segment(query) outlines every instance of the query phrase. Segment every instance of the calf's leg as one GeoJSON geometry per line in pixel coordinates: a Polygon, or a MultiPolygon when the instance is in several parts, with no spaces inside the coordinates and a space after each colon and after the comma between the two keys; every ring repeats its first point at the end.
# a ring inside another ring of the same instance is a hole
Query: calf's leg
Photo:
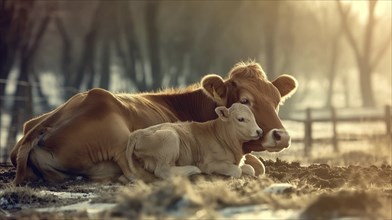
{"type": "Polygon", "coordinates": [[[237,178],[241,177],[242,173],[242,171],[240,167],[236,165],[228,163],[216,162],[208,164],[208,169],[207,167],[206,173],[213,173],[220,174],[228,176],[233,176],[231,177],[237,178]]]}
{"type": "Polygon", "coordinates": [[[154,175],[163,179],[170,178],[171,174],[171,167],[175,165],[175,161],[177,160],[179,156],[180,140],[178,134],[174,130],[168,129],[160,129],[162,130],[151,131],[147,130],[140,133],[138,139],[134,145],[134,150],[133,154],[142,161],[144,165],[144,169],[154,173],[154,175]]]}
{"type": "Polygon", "coordinates": [[[170,171],[171,175],[180,176],[188,176],[196,174],[200,174],[201,172],[201,171],[198,167],[189,165],[187,166],[174,166],[170,168],[170,171]]]}

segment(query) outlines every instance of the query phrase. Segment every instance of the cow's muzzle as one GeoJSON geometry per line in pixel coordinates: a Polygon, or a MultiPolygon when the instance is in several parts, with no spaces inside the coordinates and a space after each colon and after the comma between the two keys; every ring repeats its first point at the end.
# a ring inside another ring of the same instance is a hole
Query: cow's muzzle
{"type": "Polygon", "coordinates": [[[291,142],[291,138],[287,131],[284,129],[273,129],[268,132],[268,133],[264,135],[264,137],[262,141],[262,145],[267,151],[272,152],[278,152],[283,150],[284,149],[289,147],[291,142]]]}

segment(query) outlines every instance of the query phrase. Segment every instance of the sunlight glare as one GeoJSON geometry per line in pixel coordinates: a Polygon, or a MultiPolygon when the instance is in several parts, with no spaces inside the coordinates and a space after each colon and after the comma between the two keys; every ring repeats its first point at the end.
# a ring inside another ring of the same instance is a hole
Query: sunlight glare
{"type": "MultiPolygon", "coordinates": [[[[348,1],[342,1],[343,4],[350,4],[352,9],[352,13],[356,15],[360,21],[361,22],[366,22],[368,15],[368,10],[369,5],[368,1],[362,0],[355,1],[351,0],[346,0],[348,1]]],[[[391,17],[392,5],[392,1],[386,0],[379,0],[376,5],[375,8],[375,15],[376,17],[387,16],[391,17]]]]}

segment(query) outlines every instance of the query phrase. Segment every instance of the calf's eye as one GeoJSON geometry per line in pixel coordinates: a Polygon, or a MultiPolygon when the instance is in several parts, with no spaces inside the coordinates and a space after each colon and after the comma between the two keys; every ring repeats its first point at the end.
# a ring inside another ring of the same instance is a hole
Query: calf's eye
{"type": "Polygon", "coordinates": [[[240,122],[244,122],[244,118],[238,118],[239,123],[240,122]]]}

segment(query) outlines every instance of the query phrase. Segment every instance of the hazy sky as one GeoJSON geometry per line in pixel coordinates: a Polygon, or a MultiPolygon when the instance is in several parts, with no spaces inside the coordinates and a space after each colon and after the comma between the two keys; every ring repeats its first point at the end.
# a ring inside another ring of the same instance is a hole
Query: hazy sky
{"type": "MultiPolygon", "coordinates": [[[[358,18],[363,22],[367,19],[368,11],[368,1],[360,0],[346,0],[348,1],[343,1],[344,3],[351,4],[353,12],[358,15],[358,18]]],[[[377,3],[375,11],[375,15],[379,17],[380,16],[387,16],[391,18],[392,5],[392,1],[390,0],[379,0],[377,3]]]]}

